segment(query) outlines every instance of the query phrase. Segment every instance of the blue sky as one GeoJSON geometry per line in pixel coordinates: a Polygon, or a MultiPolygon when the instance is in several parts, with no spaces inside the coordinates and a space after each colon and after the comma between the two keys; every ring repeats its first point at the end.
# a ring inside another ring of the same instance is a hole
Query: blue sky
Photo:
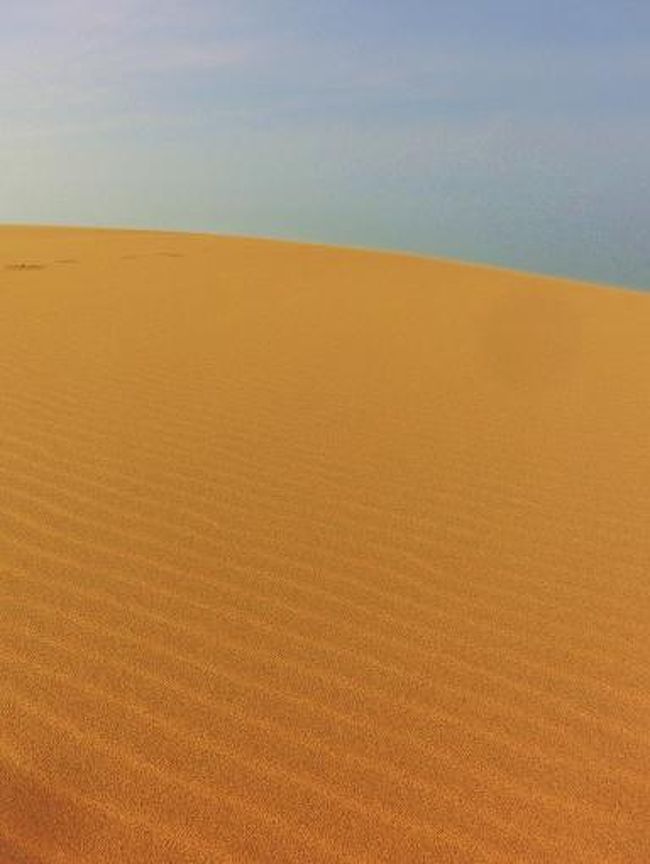
{"type": "Polygon", "coordinates": [[[384,247],[650,288],[650,4],[645,0],[347,0],[110,0],[33,0],[4,7],[0,44],[0,221],[138,226],[280,236],[358,246],[384,247]]]}

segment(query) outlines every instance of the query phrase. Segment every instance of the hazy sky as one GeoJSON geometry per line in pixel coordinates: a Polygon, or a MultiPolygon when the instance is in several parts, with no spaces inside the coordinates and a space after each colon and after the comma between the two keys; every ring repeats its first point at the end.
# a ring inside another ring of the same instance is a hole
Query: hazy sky
{"type": "Polygon", "coordinates": [[[650,0],[273,0],[3,0],[0,41],[0,221],[143,226],[283,236],[352,245],[395,248],[650,288],[650,0]]]}

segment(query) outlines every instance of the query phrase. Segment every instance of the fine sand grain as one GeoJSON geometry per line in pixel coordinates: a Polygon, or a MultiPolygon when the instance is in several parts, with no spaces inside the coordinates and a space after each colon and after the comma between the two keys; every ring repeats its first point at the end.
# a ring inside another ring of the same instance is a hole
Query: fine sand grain
{"type": "Polygon", "coordinates": [[[202,235],[5,227],[0,239],[0,864],[218,864],[222,862],[462,862],[637,863],[650,862],[650,602],[650,297],[630,292],[406,256],[202,235]]]}

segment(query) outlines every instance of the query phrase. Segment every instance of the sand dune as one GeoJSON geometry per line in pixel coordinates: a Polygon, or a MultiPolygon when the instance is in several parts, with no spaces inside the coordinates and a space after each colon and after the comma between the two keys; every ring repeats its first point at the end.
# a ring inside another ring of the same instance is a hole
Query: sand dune
{"type": "Polygon", "coordinates": [[[635,293],[412,257],[253,240],[155,233],[6,227],[0,238],[0,864],[86,864],[132,862],[639,862],[650,861],[650,627],[650,297],[635,293]]]}

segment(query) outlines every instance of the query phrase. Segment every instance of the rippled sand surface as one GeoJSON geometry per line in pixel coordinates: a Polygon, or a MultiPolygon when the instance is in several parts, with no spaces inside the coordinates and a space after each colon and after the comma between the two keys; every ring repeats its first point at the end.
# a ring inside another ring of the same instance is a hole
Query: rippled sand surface
{"type": "Polygon", "coordinates": [[[650,601],[650,296],[414,257],[200,235],[8,227],[0,229],[0,863],[5,864],[217,864],[221,862],[469,862],[630,862],[650,861],[650,601]]]}

